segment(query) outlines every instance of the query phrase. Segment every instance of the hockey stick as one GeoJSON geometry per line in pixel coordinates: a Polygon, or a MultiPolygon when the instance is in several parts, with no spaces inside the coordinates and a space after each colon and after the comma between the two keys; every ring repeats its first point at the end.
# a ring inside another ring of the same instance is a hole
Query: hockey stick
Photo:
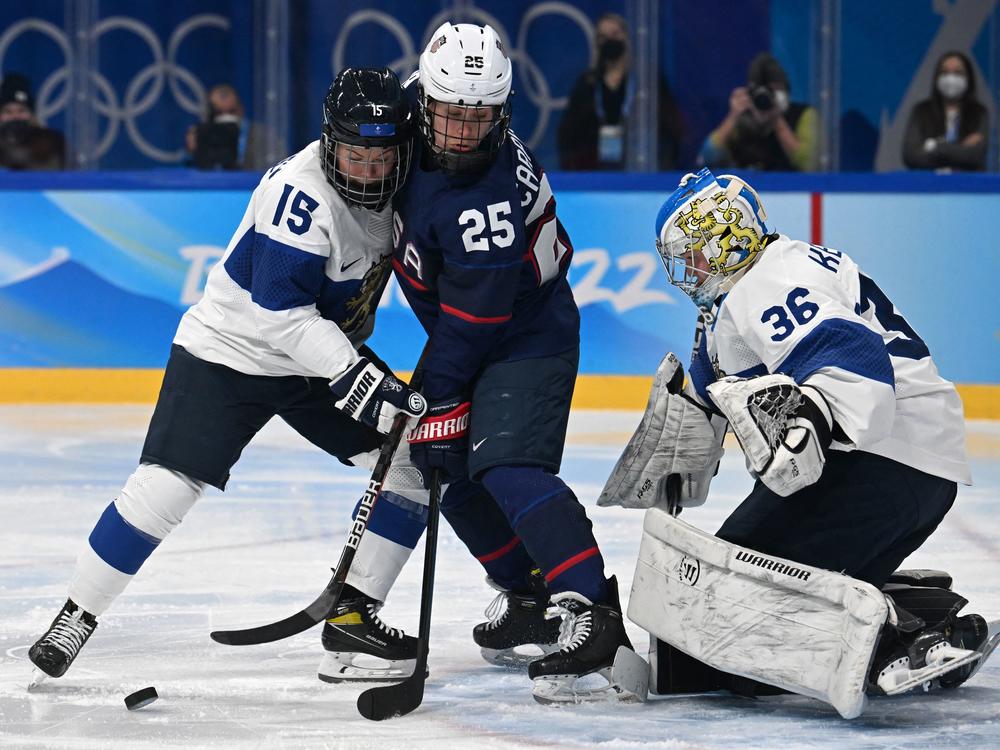
{"type": "Polygon", "coordinates": [[[427,665],[439,518],[441,483],[439,470],[433,470],[431,481],[423,572],[416,661],[412,675],[399,683],[367,689],[358,697],[357,706],[362,716],[369,720],[378,721],[408,714],[421,705],[427,674],[427,665]]]}
{"type": "MultiPolygon", "coordinates": [[[[313,602],[295,614],[276,622],[247,629],[211,632],[210,637],[218,643],[231,646],[256,645],[284,639],[305,631],[328,618],[336,607],[362,536],[365,532],[375,504],[406,426],[406,415],[401,413],[396,416],[390,431],[383,443],[374,470],[362,499],[338,564],[325,588],[313,602]]],[[[423,378],[422,365],[429,348],[429,342],[425,346],[410,382],[411,389],[419,390],[423,378]]]]}

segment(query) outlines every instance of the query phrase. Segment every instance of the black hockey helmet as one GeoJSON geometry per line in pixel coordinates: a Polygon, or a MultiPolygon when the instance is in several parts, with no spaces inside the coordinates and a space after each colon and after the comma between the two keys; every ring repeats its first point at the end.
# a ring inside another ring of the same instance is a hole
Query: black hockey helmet
{"type": "Polygon", "coordinates": [[[351,206],[381,210],[402,185],[408,172],[412,153],[412,140],[415,133],[414,118],[397,77],[390,69],[346,68],[333,81],[325,98],[323,113],[324,118],[320,148],[323,169],[327,179],[351,206]]]}

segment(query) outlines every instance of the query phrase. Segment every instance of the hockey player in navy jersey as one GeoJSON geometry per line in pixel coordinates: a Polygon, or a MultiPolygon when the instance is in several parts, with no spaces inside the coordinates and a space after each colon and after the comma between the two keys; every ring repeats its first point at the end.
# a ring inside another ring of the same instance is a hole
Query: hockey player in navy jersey
{"type": "MultiPolygon", "coordinates": [[[[744,548],[848,576],[888,590],[895,603],[869,676],[872,692],[888,692],[978,648],[987,637],[986,623],[979,615],[956,615],[967,601],[950,591],[950,577],[894,574],[901,563],[925,541],[953,505],[959,483],[969,484],[962,404],[954,386],[940,376],[926,345],[879,287],[845,252],[795,240],[771,231],[757,193],[738,176],[715,176],[706,169],[685,177],[656,217],[657,247],[671,281],[697,304],[699,319],[687,383],[677,359],[669,354],[662,364],[647,415],[605,487],[599,503],[643,507],[657,503],[672,510],[703,503],[718,463],[727,422],[739,440],[755,483],[753,490],[718,530],[717,537],[744,548]]],[[[732,648],[752,649],[769,636],[755,640],[750,631],[731,635],[732,648]]],[[[972,664],[940,677],[941,683],[952,687],[968,677],[972,664]]],[[[774,674],[781,672],[780,657],[775,655],[774,674]]]]}
{"type": "MultiPolygon", "coordinates": [[[[390,70],[346,69],[335,79],[325,99],[322,138],[267,171],[254,191],[245,214],[224,255],[209,275],[203,298],[182,316],[137,469],[97,522],[80,557],[69,586],[69,599],[46,633],[30,649],[29,658],[46,676],[62,676],[97,626],[97,619],[123,590],[148,557],[210,485],[223,490],[243,447],[276,414],[309,441],[345,463],[367,462],[400,411],[415,419],[427,408],[423,398],[400,381],[363,344],[373,330],[375,309],[390,272],[391,234],[390,199],[406,177],[412,152],[414,119],[397,78],[390,70]]],[[[376,615],[379,603],[348,586],[341,598],[341,610],[387,634],[380,646],[390,659],[415,640],[383,625],[376,615]]]]}
{"type": "MultiPolygon", "coordinates": [[[[404,294],[430,338],[422,392],[429,402],[428,413],[409,437],[409,458],[426,476],[438,469],[447,484],[440,511],[486,571],[507,609],[474,629],[473,637],[488,660],[508,666],[526,661],[515,648],[531,643],[549,654],[529,665],[536,698],[543,702],[585,700],[598,695],[572,688],[578,676],[599,671],[608,677],[618,646],[628,646],[614,579],[605,579],[603,560],[585,511],[571,489],[558,477],[579,356],[579,316],[566,275],[572,254],[571,242],[556,215],[555,201],[546,174],[510,127],[511,63],[496,32],[488,26],[445,23],[435,31],[407,88],[415,104],[421,136],[409,181],[394,199],[394,271],[404,294]],[[559,618],[545,619],[546,608],[570,622],[564,643],[558,644],[559,618]]],[[[379,502],[357,557],[373,561],[368,574],[356,564],[351,574],[375,584],[395,578],[384,570],[389,550],[412,549],[424,523],[416,514],[388,529],[374,520],[393,511],[393,503],[379,502]],[[387,554],[362,554],[380,544],[387,554]]]]}

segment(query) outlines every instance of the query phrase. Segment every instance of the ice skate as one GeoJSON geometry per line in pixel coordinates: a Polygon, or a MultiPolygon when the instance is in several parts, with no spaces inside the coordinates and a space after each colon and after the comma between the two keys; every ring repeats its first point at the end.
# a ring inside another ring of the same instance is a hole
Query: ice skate
{"type": "Polygon", "coordinates": [[[487,622],[476,625],[473,631],[473,640],[480,647],[483,658],[489,663],[514,669],[525,668],[530,662],[557,650],[560,628],[559,618],[545,618],[545,612],[548,606],[548,596],[541,576],[533,574],[530,580],[532,591],[525,593],[518,593],[501,588],[488,578],[487,583],[500,592],[486,610],[487,622]]]}
{"type": "Polygon", "coordinates": [[[926,691],[936,687],[953,688],[972,677],[1000,642],[1000,633],[988,638],[987,623],[979,615],[968,615],[959,618],[943,631],[927,631],[917,636],[909,646],[901,646],[887,656],[872,673],[876,694],[897,695],[920,687],[926,691]]]}
{"type": "Polygon", "coordinates": [[[95,630],[98,624],[95,616],[84,610],[71,600],[67,601],[46,632],[29,650],[29,659],[44,676],[34,674],[28,687],[31,689],[39,684],[45,676],[59,678],[66,672],[77,656],[80,650],[95,630]]]}
{"type": "Polygon", "coordinates": [[[550,616],[561,617],[560,650],[530,664],[528,670],[533,683],[533,696],[540,704],[579,703],[610,700],[629,701],[645,701],[648,684],[648,666],[634,651],[625,631],[615,580],[610,579],[611,601],[606,604],[595,604],[576,592],[564,592],[552,596],[553,605],[548,611],[550,616]]]}
{"type": "Polygon", "coordinates": [[[327,620],[322,633],[322,642],[325,654],[318,671],[319,680],[334,683],[348,681],[391,681],[404,679],[412,674],[416,657],[416,639],[395,628],[388,627],[377,615],[382,603],[358,592],[350,598],[342,600],[338,605],[335,615],[327,620]]]}

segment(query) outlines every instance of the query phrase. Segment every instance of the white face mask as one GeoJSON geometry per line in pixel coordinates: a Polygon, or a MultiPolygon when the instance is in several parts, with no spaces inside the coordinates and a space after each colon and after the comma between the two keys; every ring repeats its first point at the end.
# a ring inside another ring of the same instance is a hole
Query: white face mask
{"type": "Polygon", "coordinates": [[[938,76],[936,84],[940,94],[947,99],[956,99],[960,97],[965,93],[967,86],[967,81],[966,76],[956,73],[944,73],[938,76]]]}
{"type": "Polygon", "coordinates": [[[787,111],[789,104],[789,96],[787,91],[780,89],[774,91],[774,97],[775,103],[779,110],[779,111],[783,112],[787,111]]]}

